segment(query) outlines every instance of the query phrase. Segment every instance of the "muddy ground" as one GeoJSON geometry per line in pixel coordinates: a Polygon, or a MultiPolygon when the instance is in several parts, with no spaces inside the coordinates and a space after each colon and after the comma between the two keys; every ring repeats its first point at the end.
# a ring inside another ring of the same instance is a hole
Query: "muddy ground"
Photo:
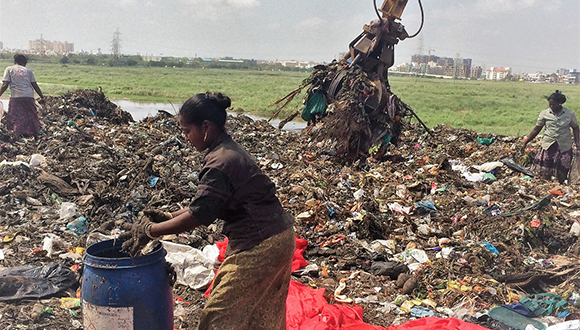
{"type": "MultiPolygon", "coordinates": [[[[327,143],[311,140],[307,133],[279,130],[264,121],[254,121],[242,115],[228,118],[228,129],[234,138],[254,156],[261,167],[277,185],[280,201],[295,216],[298,236],[309,243],[304,255],[309,264],[318,266],[307,272],[295,272],[294,279],[316,288],[325,288],[330,302],[335,304],[334,294],[341,280],[360,270],[340,293],[363,307],[365,322],[384,327],[413,319],[418,314],[409,312],[413,306],[420,305],[442,317],[452,316],[498,329],[502,327],[475,318],[496,305],[516,303],[521,296],[544,292],[559,294],[565,300],[579,293],[577,221],[579,217],[579,187],[530,177],[516,167],[500,166],[484,176],[473,167],[508,158],[527,168],[535,152],[519,153],[520,138],[478,133],[442,125],[434,128],[432,137],[418,125],[408,124],[398,146],[391,146],[381,159],[364,159],[346,164],[327,143]],[[415,283],[400,288],[396,281],[399,273],[414,274],[415,283]]],[[[48,98],[41,111],[42,133],[38,140],[12,141],[3,124],[0,132],[0,190],[0,234],[3,238],[1,266],[4,270],[23,265],[38,266],[57,264],[73,269],[77,280],[82,273],[82,260],[73,253],[85,247],[89,233],[98,231],[109,235],[119,222],[132,222],[139,210],[154,208],[173,211],[187,205],[196,190],[196,182],[202,156],[186,143],[173,116],[164,112],[138,123],[98,91],[80,90],[61,96],[48,98]],[[87,218],[87,233],[77,233],[67,226],[72,219],[61,219],[61,206],[63,202],[76,203],[75,215],[87,218]],[[30,167],[32,154],[44,155],[45,163],[30,167]],[[51,237],[52,246],[45,246],[46,237],[51,237]]],[[[5,329],[81,329],[80,308],[61,305],[61,296],[78,296],[78,284],[51,296],[40,299],[11,299],[6,289],[0,304],[0,328],[5,329]]],[[[175,286],[175,329],[195,329],[205,299],[202,292],[183,286],[175,286]]],[[[200,248],[224,239],[216,226],[173,237],[171,241],[200,248]]],[[[575,306],[568,304],[569,318],[576,318],[575,306]]],[[[547,323],[558,322],[554,314],[542,320],[547,323]]]]}

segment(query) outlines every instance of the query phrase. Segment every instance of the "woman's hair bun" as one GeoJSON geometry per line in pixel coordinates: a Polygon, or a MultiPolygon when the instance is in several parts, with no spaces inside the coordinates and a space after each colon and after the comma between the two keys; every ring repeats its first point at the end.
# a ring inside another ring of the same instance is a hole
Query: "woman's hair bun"
{"type": "Polygon", "coordinates": [[[206,98],[207,98],[218,105],[218,107],[224,110],[225,110],[231,106],[231,99],[227,96],[219,92],[215,93],[206,92],[206,98]]]}
{"type": "Polygon", "coordinates": [[[549,100],[551,99],[561,104],[564,104],[566,101],[566,97],[560,90],[556,90],[556,91],[546,98],[549,100]]]}

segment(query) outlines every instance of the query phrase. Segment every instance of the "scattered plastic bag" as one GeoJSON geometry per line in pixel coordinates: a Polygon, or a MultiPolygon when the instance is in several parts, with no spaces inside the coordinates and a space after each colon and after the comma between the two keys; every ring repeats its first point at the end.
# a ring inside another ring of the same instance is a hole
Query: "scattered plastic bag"
{"type": "Polygon", "coordinates": [[[158,181],[159,179],[159,177],[151,176],[149,178],[149,183],[151,187],[154,187],[158,181]]]}
{"type": "Polygon", "coordinates": [[[493,138],[483,138],[477,137],[476,140],[480,143],[484,145],[489,145],[493,143],[495,139],[493,138]]]}
{"type": "Polygon", "coordinates": [[[511,158],[504,158],[500,161],[504,164],[509,168],[515,171],[525,174],[526,176],[533,177],[533,173],[529,170],[518,164],[511,158]]]}
{"type": "Polygon", "coordinates": [[[80,298],[70,297],[62,297],[61,300],[61,307],[63,308],[67,308],[71,309],[72,308],[80,308],[80,298]]]}
{"type": "Polygon", "coordinates": [[[532,318],[527,317],[509,309],[502,306],[498,306],[491,309],[488,314],[492,318],[516,329],[525,330],[528,325],[531,325],[540,330],[546,330],[546,325],[532,318]]]}
{"type": "Polygon", "coordinates": [[[545,329],[548,330],[580,330],[580,320],[576,319],[577,320],[573,320],[567,321],[553,325],[550,326],[545,329]]]}
{"type": "Polygon", "coordinates": [[[496,169],[501,167],[505,165],[501,162],[489,162],[481,165],[475,165],[471,167],[473,167],[479,171],[488,172],[489,172],[496,169]]]}
{"type": "Polygon", "coordinates": [[[163,246],[167,252],[166,258],[167,262],[171,263],[177,275],[176,283],[188,286],[194,289],[199,290],[205,289],[212,282],[214,275],[214,264],[218,258],[219,251],[216,245],[207,245],[203,250],[199,250],[186,245],[162,241],[163,246]]]}
{"type": "Polygon", "coordinates": [[[486,179],[490,180],[491,181],[496,181],[497,179],[494,174],[490,173],[485,173],[484,175],[483,173],[483,178],[486,179]]]}
{"type": "Polygon", "coordinates": [[[387,204],[390,210],[397,213],[406,214],[410,214],[411,210],[411,207],[403,206],[398,203],[399,202],[395,202],[393,203],[389,203],[387,204]]]}
{"type": "Polygon", "coordinates": [[[499,254],[498,250],[490,243],[488,242],[483,242],[482,245],[486,247],[491,253],[495,254],[499,254]]]}
{"type": "Polygon", "coordinates": [[[410,249],[394,256],[402,259],[409,269],[412,272],[422,267],[423,264],[429,262],[429,258],[425,251],[418,249],[410,249]]]}
{"type": "Polygon", "coordinates": [[[0,290],[0,301],[8,301],[26,299],[39,299],[59,294],[79,283],[73,271],[64,265],[56,264],[52,264],[38,267],[28,266],[29,265],[10,268],[0,271],[0,286],[3,290],[0,290]]]}
{"type": "Polygon", "coordinates": [[[76,215],[77,211],[77,207],[75,203],[67,202],[62,202],[60,209],[60,219],[62,220],[66,220],[72,218],[76,215]]]}
{"type": "Polygon", "coordinates": [[[394,240],[375,240],[370,243],[370,248],[375,252],[383,254],[387,254],[391,255],[395,253],[396,249],[396,241],[394,240]]]}
{"type": "Polygon", "coordinates": [[[433,203],[427,200],[422,200],[421,202],[417,202],[415,205],[416,208],[418,212],[423,213],[428,213],[433,211],[437,211],[433,203]]]}
{"type": "Polygon", "coordinates": [[[385,276],[389,276],[391,279],[396,280],[399,274],[408,272],[408,267],[401,263],[396,261],[374,261],[371,266],[371,273],[375,275],[385,276]]]}
{"type": "Polygon", "coordinates": [[[11,162],[6,160],[2,160],[4,161],[0,162],[0,168],[4,166],[20,166],[24,167],[29,168],[29,164],[23,161],[19,161],[11,162]]]}
{"type": "Polygon", "coordinates": [[[33,154],[31,156],[29,164],[31,168],[38,167],[44,167],[47,165],[46,158],[43,156],[39,154],[33,154]]]}
{"type": "Polygon", "coordinates": [[[310,121],[314,115],[321,115],[325,113],[327,106],[323,90],[317,90],[312,93],[308,95],[305,106],[302,111],[301,114],[302,119],[306,121],[310,121]]]}
{"type": "Polygon", "coordinates": [[[356,200],[360,200],[365,194],[364,190],[360,189],[356,191],[353,195],[353,198],[354,196],[356,200]]]}
{"type": "Polygon", "coordinates": [[[87,221],[86,217],[82,216],[81,216],[67,224],[67,228],[74,231],[75,233],[79,234],[83,234],[87,232],[88,230],[87,225],[87,221]]]}
{"type": "Polygon", "coordinates": [[[410,315],[413,317],[420,318],[426,317],[435,316],[435,312],[425,307],[421,306],[413,306],[410,311],[410,315]]]}
{"type": "Polygon", "coordinates": [[[43,250],[47,252],[47,256],[50,257],[53,255],[55,246],[62,245],[64,244],[62,238],[54,234],[50,233],[44,237],[43,244],[43,250]]]}

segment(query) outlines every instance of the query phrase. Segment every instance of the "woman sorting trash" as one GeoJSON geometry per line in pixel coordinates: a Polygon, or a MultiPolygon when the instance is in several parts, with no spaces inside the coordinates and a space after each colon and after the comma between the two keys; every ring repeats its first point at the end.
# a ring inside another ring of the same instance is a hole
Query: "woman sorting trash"
{"type": "Polygon", "coordinates": [[[579,128],[576,116],[572,110],[562,106],[566,101],[566,97],[558,90],[547,97],[549,108],[540,112],[537,123],[525,140],[522,149],[525,149],[528,143],[534,139],[545,126],[540,149],[533,162],[532,169],[535,174],[547,180],[551,180],[552,176],[556,177],[560,183],[564,183],[570,170],[573,154],[571,128],[573,133],[573,139],[576,146],[576,150],[580,152],[580,139],[579,128]]]}
{"type": "Polygon", "coordinates": [[[10,86],[10,100],[6,119],[7,127],[13,131],[13,137],[15,141],[19,140],[21,136],[32,136],[36,139],[39,135],[40,125],[37,110],[34,98],[34,91],[41,97],[39,103],[42,103],[44,97],[37,83],[33,73],[29,68],[26,68],[27,60],[26,56],[17,53],[14,57],[14,65],[10,66],[5,69],[0,90],[0,97],[10,86]]]}
{"type": "Polygon", "coordinates": [[[132,256],[138,255],[141,248],[151,240],[164,235],[181,233],[203,225],[209,225],[217,219],[225,220],[224,233],[229,240],[225,258],[215,277],[208,300],[202,312],[199,329],[240,329],[254,330],[265,329],[285,329],[286,301],[291,273],[291,264],[295,246],[295,235],[293,225],[293,217],[284,210],[276,195],[275,185],[259,168],[253,159],[225,130],[226,110],[231,104],[230,98],[222,94],[201,93],[190,98],[181,107],[179,113],[179,124],[187,140],[199,151],[206,151],[197,192],[189,207],[170,214],[164,219],[162,212],[153,212],[133,225],[129,233],[122,234],[121,238],[131,237],[122,245],[132,256]]]}

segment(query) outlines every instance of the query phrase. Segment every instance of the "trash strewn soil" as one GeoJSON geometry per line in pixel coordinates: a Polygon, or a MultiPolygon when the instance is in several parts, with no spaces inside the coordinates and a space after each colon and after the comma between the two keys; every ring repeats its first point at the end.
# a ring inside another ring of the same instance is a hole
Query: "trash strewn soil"
{"type": "MultiPolygon", "coordinates": [[[[419,125],[410,124],[400,135],[398,146],[390,145],[380,158],[360,158],[353,163],[342,163],[334,151],[305,133],[280,130],[242,115],[228,118],[228,128],[234,139],[247,149],[276,184],[281,202],[296,218],[297,236],[309,240],[304,256],[311,266],[294,273],[294,279],[315,288],[325,288],[330,302],[351,301],[363,307],[365,322],[384,327],[424,316],[455,317],[493,329],[509,329],[484,314],[495,306],[517,303],[521,298],[541,293],[555,293],[568,304],[539,317],[546,325],[578,318],[579,279],[580,193],[577,185],[569,186],[528,176],[513,164],[526,168],[534,154],[519,154],[520,138],[477,133],[443,125],[434,128],[432,137],[419,125]]],[[[102,91],[80,90],[56,97],[48,97],[41,114],[41,138],[11,142],[4,126],[0,127],[0,235],[3,239],[0,257],[2,269],[59,264],[71,269],[79,278],[82,274],[82,258],[89,236],[98,232],[110,236],[123,222],[132,222],[140,210],[151,208],[173,211],[188,204],[195,191],[202,156],[186,143],[174,117],[165,112],[135,123],[130,115],[107,100],[102,91]]],[[[78,292],[78,284],[56,294],[36,299],[19,299],[0,303],[0,327],[4,329],[82,329],[79,306],[72,299],[78,292]]],[[[202,292],[179,284],[174,289],[175,328],[195,329],[205,299],[202,292]]],[[[220,223],[166,239],[200,249],[223,239],[220,223]]]]}

